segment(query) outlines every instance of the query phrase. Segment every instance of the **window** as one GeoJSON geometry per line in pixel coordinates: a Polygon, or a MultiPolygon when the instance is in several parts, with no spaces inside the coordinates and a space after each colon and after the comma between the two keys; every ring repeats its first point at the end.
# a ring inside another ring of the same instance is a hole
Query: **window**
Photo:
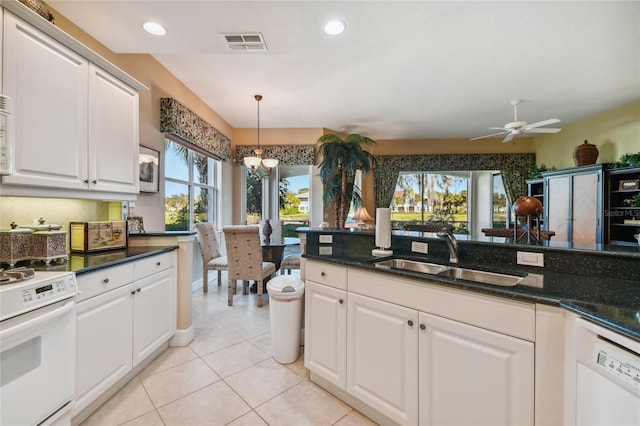
{"type": "Polygon", "coordinates": [[[310,206],[310,166],[302,165],[283,165],[279,167],[279,219],[283,221],[284,225],[284,237],[299,237],[294,229],[304,226],[309,226],[310,206]]]}
{"type": "Polygon", "coordinates": [[[165,180],[165,231],[191,231],[195,223],[202,222],[215,222],[215,212],[217,192],[215,178],[215,173],[218,161],[171,140],[165,140],[165,156],[164,160],[165,180]]]}
{"type": "Polygon", "coordinates": [[[452,224],[455,228],[455,233],[468,234],[467,193],[468,182],[470,177],[470,172],[401,172],[399,176],[391,205],[391,217],[394,228],[400,229],[409,224],[452,224]]]}
{"type": "Polygon", "coordinates": [[[501,174],[499,173],[492,173],[492,228],[507,228],[510,222],[510,207],[507,201],[506,194],[501,174]]]}

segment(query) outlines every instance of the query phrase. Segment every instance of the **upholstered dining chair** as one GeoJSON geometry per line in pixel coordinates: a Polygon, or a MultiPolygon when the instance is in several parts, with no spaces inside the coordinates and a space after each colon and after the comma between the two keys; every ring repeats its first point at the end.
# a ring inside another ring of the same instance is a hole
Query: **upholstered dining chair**
{"type": "Polygon", "coordinates": [[[262,261],[262,250],[260,242],[259,227],[254,225],[234,225],[223,227],[228,261],[228,305],[232,307],[235,290],[237,280],[243,280],[243,294],[248,294],[248,280],[255,280],[257,284],[258,307],[263,306],[264,281],[268,278],[275,276],[276,267],[274,263],[262,261]]]}
{"type": "Polygon", "coordinates": [[[203,264],[203,292],[208,293],[208,271],[213,270],[217,271],[217,278],[218,286],[221,286],[221,272],[227,270],[227,257],[221,255],[219,242],[216,234],[216,230],[213,224],[209,223],[196,223],[196,228],[203,264]]]}
{"type": "Polygon", "coordinates": [[[281,274],[287,273],[289,275],[291,274],[291,270],[296,269],[300,269],[301,255],[299,254],[295,254],[293,255],[289,255],[285,256],[281,262],[280,266],[281,274]]]}

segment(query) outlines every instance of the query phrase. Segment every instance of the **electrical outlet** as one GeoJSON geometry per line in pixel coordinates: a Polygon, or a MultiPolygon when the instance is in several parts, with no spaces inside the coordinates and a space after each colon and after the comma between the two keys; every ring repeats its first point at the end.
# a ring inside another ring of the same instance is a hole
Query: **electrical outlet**
{"type": "Polygon", "coordinates": [[[319,255],[331,255],[332,253],[332,247],[330,246],[320,246],[319,249],[319,255]]]}
{"type": "Polygon", "coordinates": [[[332,235],[319,235],[319,243],[326,243],[331,244],[332,242],[332,235]]]}
{"type": "Polygon", "coordinates": [[[527,252],[517,251],[517,264],[522,265],[541,267],[544,267],[544,257],[543,253],[527,252]]]}
{"type": "Polygon", "coordinates": [[[425,242],[413,241],[412,240],[411,247],[412,252],[416,252],[426,254],[428,254],[428,243],[425,242]]]}

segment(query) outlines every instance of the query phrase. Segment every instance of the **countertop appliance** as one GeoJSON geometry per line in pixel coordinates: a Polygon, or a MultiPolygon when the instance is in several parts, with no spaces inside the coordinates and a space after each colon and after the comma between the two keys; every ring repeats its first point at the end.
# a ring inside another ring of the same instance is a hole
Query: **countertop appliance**
{"type": "Polygon", "coordinates": [[[575,424],[583,426],[590,425],[632,425],[636,426],[640,424],[640,343],[619,335],[583,319],[577,319],[575,382],[575,424]]]}
{"type": "Polygon", "coordinates": [[[33,269],[19,268],[7,271],[0,271],[0,425],[48,425],[54,422],[67,423],[74,396],[75,377],[76,327],[76,307],[75,298],[78,292],[75,274],[71,272],[34,271],[33,269]]]}

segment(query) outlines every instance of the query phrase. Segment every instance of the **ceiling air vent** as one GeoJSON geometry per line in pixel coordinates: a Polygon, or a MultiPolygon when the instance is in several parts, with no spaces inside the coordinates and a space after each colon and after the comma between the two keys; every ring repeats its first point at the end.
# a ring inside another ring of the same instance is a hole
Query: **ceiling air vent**
{"type": "Polygon", "coordinates": [[[231,50],[256,51],[266,51],[267,49],[266,45],[261,34],[259,33],[250,33],[246,34],[223,34],[228,45],[231,50]]]}

